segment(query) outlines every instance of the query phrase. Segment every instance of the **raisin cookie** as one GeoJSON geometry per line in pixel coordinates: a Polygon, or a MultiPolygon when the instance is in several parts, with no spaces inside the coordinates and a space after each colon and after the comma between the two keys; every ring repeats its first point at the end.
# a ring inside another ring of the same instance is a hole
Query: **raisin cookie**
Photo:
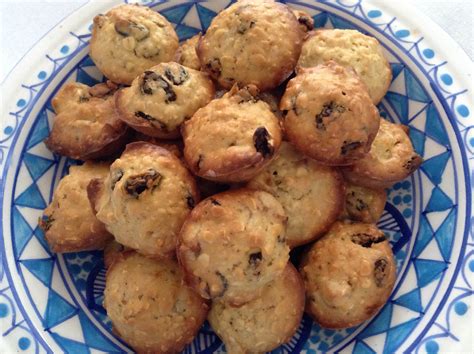
{"type": "Polygon", "coordinates": [[[302,10],[296,9],[291,10],[296,17],[300,25],[301,30],[304,32],[308,32],[313,30],[314,26],[314,21],[312,17],[309,14],[302,10]]]}
{"type": "Polygon", "coordinates": [[[225,344],[228,353],[261,353],[268,352],[287,342],[292,338],[300,323],[303,314],[305,301],[305,293],[304,284],[298,272],[289,262],[282,274],[263,289],[261,296],[239,307],[233,307],[221,301],[214,301],[208,316],[208,320],[215,332],[225,344]]]}
{"type": "Polygon", "coordinates": [[[218,194],[206,199],[197,205],[186,220],[179,235],[177,250],[178,258],[185,271],[188,283],[205,299],[221,299],[234,305],[239,305],[258,297],[263,287],[281,274],[286,266],[289,256],[289,249],[285,241],[286,216],[280,203],[270,193],[243,189],[218,194]]]}
{"type": "Polygon", "coordinates": [[[384,57],[381,45],[375,38],[365,35],[356,30],[338,29],[324,29],[311,32],[304,42],[298,63],[298,67],[312,67],[323,63],[332,60],[346,67],[354,69],[366,86],[370,96],[374,104],[379,103],[387,91],[392,79],[392,75],[391,68],[386,58],[384,57]]]}
{"type": "Polygon", "coordinates": [[[336,222],[325,236],[313,245],[304,258],[301,267],[301,271],[306,287],[306,310],[319,325],[328,328],[345,328],[357,325],[374,315],[387,301],[393,288],[396,277],[396,266],[390,246],[383,233],[372,224],[336,222]]]}
{"type": "Polygon", "coordinates": [[[386,203],[387,195],[385,189],[379,188],[376,189],[359,186],[349,183],[346,186],[346,194],[344,210],[340,219],[347,219],[367,223],[377,223],[382,215],[386,203]]]}
{"type": "Polygon", "coordinates": [[[343,172],[346,179],[351,182],[358,185],[374,188],[389,188],[395,183],[402,180],[407,177],[417,169],[423,161],[421,157],[415,152],[407,132],[407,127],[389,122],[381,118],[380,128],[376,136],[369,153],[353,165],[343,168],[343,172]]]}
{"type": "Polygon", "coordinates": [[[55,153],[76,159],[85,160],[108,157],[120,151],[126,142],[127,136],[127,126],[119,118],[115,111],[114,96],[117,86],[109,81],[91,87],[77,82],[64,85],[52,100],[52,105],[56,113],[50,135],[45,141],[46,146],[55,153]]]}
{"type": "Polygon", "coordinates": [[[264,190],[274,195],[282,205],[288,217],[288,225],[286,235],[286,240],[290,247],[298,246],[312,241],[326,231],[340,215],[344,204],[344,182],[341,173],[332,167],[322,165],[298,152],[291,144],[283,142],[279,152],[274,161],[248,183],[248,188],[264,190]]]}
{"type": "Polygon", "coordinates": [[[191,69],[200,70],[201,66],[199,58],[196,51],[199,41],[201,37],[201,34],[198,34],[180,44],[180,46],[175,56],[175,61],[180,64],[191,69]]]}
{"type": "Polygon", "coordinates": [[[108,269],[115,261],[120,256],[122,252],[130,251],[131,249],[119,243],[114,240],[110,240],[104,248],[103,255],[105,268],[108,269]]]}
{"type": "Polygon", "coordinates": [[[105,224],[108,231],[113,234],[117,242],[136,250],[142,254],[159,257],[174,256],[176,238],[184,220],[199,198],[195,182],[193,178],[177,157],[170,152],[155,145],[143,142],[135,142],[127,145],[125,152],[111,165],[109,175],[103,180],[92,180],[88,188],[89,197],[97,213],[97,218],[105,224]]]}
{"type": "Polygon", "coordinates": [[[71,166],[69,170],[69,174],[62,178],[54,192],[52,201],[44,211],[43,216],[39,223],[44,232],[46,240],[51,250],[56,253],[78,252],[89,250],[102,249],[112,239],[112,235],[108,232],[103,224],[96,218],[90,205],[87,194],[87,187],[91,179],[105,177],[109,169],[109,164],[105,163],[97,163],[87,162],[83,165],[79,166],[71,166]]]}
{"type": "Polygon", "coordinates": [[[120,117],[123,121],[136,130],[153,137],[172,139],[179,137],[179,128],[181,123],[192,116],[199,108],[204,106],[214,97],[214,87],[211,79],[205,73],[188,68],[173,62],[162,63],[150,68],[133,81],[131,87],[120,90],[116,96],[116,107],[120,117]]]}
{"type": "Polygon", "coordinates": [[[206,33],[200,40],[197,51],[203,69],[207,72],[224,87],[229,88],[235,83],[240,83],[245,85],[253,84],[263,91],[277,86],[285,80],[293,71],[301,51],[302,41],[304,34],[295,16],[286,5],[267,0],[257,1],[238,1],[218,14],[212,21],[206,33]]]}
{"type": "Polygon", "coordinates": [[[112,322],[114,331],[139,353],[180,353],[186,345],[191,342],[206,319],[209,306],[197,294],[183,284],[183,273],[175,261],[167,260],[154,260],[143,256],[133,251],[129,251],[120,254],[107,272],[104,296],[104,306],[112,322]]]}
{"type": "Polygon", "coordinates": [[[364,85],[353,71],[345,68],[334,62],[329,62],[316,67],[300,70],[297,76],[289,82],[279,107],[287,113],[284,120],[285,133],[288,139],[302,152],[306,155],[328,165],[349,165],[361,158],[368,152],[378,130],[380,120],[377,108],[373,104],[365,89],[364,85]]]}
{"type": "Polygon", "coordinates": [[[278,119],[272,112],[268,104],[258,99],[258,90],[253,85],[240,89],[236,86],[221,98],[213,100],[206,106],[198,110],[191,119],[185,122],[182,127],[182,134],[185,146],[184,152],[185,160],[193,173],[204,178],[224,182],[236,182],[248,180],[254,176],[266,165],[272,160],[281,143],[281,131],[278,119]]]}
{"type": "Polygon", "coordinates": [[[163,16],[147,7],[127,4],[116,7],[112,9],[104,15],[100,14],[94,18],[90,48],[90,56],[98,68],[106,77],[115,82],[125,84],[129,84],[140,74],[147,69],[159,63],[173,60],[176,51],[179,45],[177,35],[173,27],[163,16]]]}

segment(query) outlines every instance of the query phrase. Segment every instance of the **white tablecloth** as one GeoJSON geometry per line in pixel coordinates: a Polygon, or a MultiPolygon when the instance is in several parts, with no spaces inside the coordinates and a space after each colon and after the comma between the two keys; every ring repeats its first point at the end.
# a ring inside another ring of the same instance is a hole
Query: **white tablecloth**
{"type": "MultiPolygon", "coordinates": [[[[82,0],[27,1],[21,0],[0,0],[0,37],[1,41],[0,50],[0,82],[2,82],[18,61],[27,53],[30,48],[54,26],[70,13],[83,5],[88,1],[82,0]]],[[[414,5],[436,22],[461,45],[471,59],[474,59],[473,50],[473,27],[473,0],[413,0],[409,2],[414,5]]],[[[399,0],[373,0],[374,2],[381,1],[401,1],[399,0]]]]}

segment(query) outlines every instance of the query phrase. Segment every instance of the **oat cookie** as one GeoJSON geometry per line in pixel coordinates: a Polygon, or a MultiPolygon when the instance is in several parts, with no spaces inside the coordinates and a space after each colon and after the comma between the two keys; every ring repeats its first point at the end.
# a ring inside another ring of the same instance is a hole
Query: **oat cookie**
{"type": "Polygon", "coordinates": [[[358,185],[374,188],[389,188],[395,183],[402,180],[407,177],[417,169],[423,161],[421,157],[415,152],[407,132],[407,127],[399,124],[395,124],[381,118],[380,128],[376,136],[369,153],[363,158],[358,161],[352,166],[343,168],[343,172],[346,179],[351,182],[358,185]]]}
{"type": "Polygon", "coordinates": [[[118,86],[109,81],[91,87],[77,82],[64,85],[52,100],[52,105],[56,113],[50,135],[45,141],[46,146],[55,153],[75,159],[87,160],[107,157],[119,152],[126,142],[127,136],[127,126],[118,117],[115,111],[114,94],[118,86]]]}
{"type": "Polygon", "coordinates": [[[46,240],[51,250],[56,253],[78,252],[83,251],[101,249],[112,239],[112,235],[108,232],[103,224],[96,218],[90,205],[87,195],[87,187],[91,179],[104,177],[108,174],[109,167],[109,163],[99,163],[87,162],[80,166],[71,166],[69,170],[69,174],[62,178],[54,192],[52,201],[44,211],[43,216],[39,223],[44,232],[46,240]]]}
{"type": "Polygon", "coordinates": [[[127,4],[115,7],[104,15],[100,14],[94,18],[90,48],[90,56],[98,68],[106,77],[115,82],[129,85],[139,74],[158,63],[172,61],[179,44],[177,35],[171,24],[157,12],[145,6],[127,4]]]}
{"type": "Polygon", "coordinates": [[[336,222],[325,236],[313,245],[304,258],[300,269],[306,286],[306,310],[319,325],[328,328],[345,328],[357,325],[370,318],[386,303],[393,288],[396,277],[396,266],[390,246],[383,233],[372,224],[336,222]]]}
{"type": "Polygon", "coordinates": [[[284,121],[285,133],[290,142],[294,144],[298,150],[308,156],[328,165],[349,165],[361,158],[368,152],[379,127],[379,116],[377,108],[373,104],[358,76],[350,69],[346,69],[333,61],[313,68],[301,69],[296,77],[289,82],[280,104],[281,109],[287,111],[284,121]]]}
{"type": "Polygon", "coordinates": [[[180,44],[180,46],[175,56],[175,61],[180,64],[191,69],[200,70],[201,66],[199,58],[196,51],[197,46],[201,37],[200,33],[196,35],[180,44]]]}
{"type": "Polygon", "coordinates": [[[118,242],[146,255],[158,257],[170,257],[174,256],[177,235],[184,220],[194,206],[200,200],[194,179],[176,156],[166,150],[155,145],[143,142],[129,143],[123,155],[111,165],[109,175],[103,180],[93,180],[88,187],[89,197],[97,213],[97,218],[103,222],[118,242]]]}
{"type": "Polygon", "coordinates": [[[286,239],[290,247],[298,246],[312,241],[329,229],[341,212],[344,204],[344,181],[339,171],[332,167],[323,165],[301,154],[289,143],[283,142],[279,152],[274,161],[247,184],[249,188],[263,190],[272,194],[282,205],[288,217],[288,223],[286,239]]]}
{"type": "Polygon", "coordinates": [[[332,60],[343,66],[354,69],[366,86],[370,96],[375,105],[379,103],[387,91],[392,79],[392,75],[391,68],[387,60],[384,56],[381,45],[375,38],[363,34],[356,30],[338,29],[324,29],[311,32],[304,42],[298,63],[298,67],[312,67],[323,63],[332,60]]]}
{"type": "Polygon", "coordinates": [[[213,302],[208,318],[213,329],[223,341],[229,353],[261,353],[268,352],[287,342],[297,330],[303,314],[305,299],[305,293],[304,284],[298,272],[289,262],[282,274],[264,288],[260,297],[247,303],[240,307],[233,307],[221,301],[213,302]]]}
{"type": "Polygon", "coordinates": [[[131,87],[120,90],[116,96],[116,107],[120,117],[123,121],[136,130],[153,137],[171,139],[179,137],[179,127],[185,120],[190,118],[199,108],[204,106],[214,97],[214,87],[211,79],[205,73],[188,68],[173,62],[162,63],[148,69],[134,80],[131,87]]]}
{"type": "Polygon", "coordinates": [[[277,117],[273,114],[268,104],[258,99],[258,91],[255,86],[248,86],[240,89],[236,85],[232,90],[219,99],[215,99],[206,106],[197,111],[192,118],[183,124],[182,133],[185,146],[184,152],[185,160],[193,173],[204,178],[224,182],[238,182],[250,179],[272,160],[280,145],[281,139],[281,131],[277,117]]]}
{"type": "Polygon", "coordinates": [[[292,72],[300,54],[304,33],[300,28],[297,19],[286,5],[267,0],[259,1],[252,1],[248,0],[235,3],[219,13],[212,21],[207,31],[200,41],[197,52],[203,69],[212,75],[223,87],[230,88],[235,82],[246,85],[253,84],[262,90],[266,90],[277,86],[287,78],[292,72]]]}
{"type": "Polygon", "coordinates": [[[188,283],[206,299],[220,299],[234,305],[239,305],[258,297],[263,287],[281,274],[288,261],[289,249],[285,241],[285,230],[287,218],[281,205],[273,196],[265,192],[241,189],[218,194],[206,199],[197,205],[186,220],[180,232],[177,250],[179,260],[184,269],[188,283]]]}
{"type": "Polygon", "coordinates": [[[340,219],[347,219],[367,223],[377,223],[383,213],[387,196],[385,189],[381,188],[371,188],[359,186],[350,183],[346,183],[346,197],[344,210],[340,219]]]}
{"type": "Polygon", "coordinates": [[[104,305],[111,320],[115,332],[121,337],[135,350],[140,353],[177,353],[182,351],[186,345],[192,341],[206,318],[208,310],[207,303],[183,283],[183,274],[175,261],[165,260],[158,261],[146,257],[132,251],[128,251],[119,255],[107,272],[104,296],[104,305]]]}
{"type": "Polygon", "coordinates": [[[133,249],[127,248],[129,247],[124,246],[112,239],[104,248],[103,254],[104,258],[104,266],[108,269],[122,253],[127,251],[131,251],[133,249]]]}

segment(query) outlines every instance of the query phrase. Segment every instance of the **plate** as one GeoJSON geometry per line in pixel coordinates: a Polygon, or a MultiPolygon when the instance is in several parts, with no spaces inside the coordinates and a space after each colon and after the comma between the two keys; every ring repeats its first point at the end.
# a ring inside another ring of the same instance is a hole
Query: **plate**
{"type": "MultiPolygon", "coordinates": [[[[274,351],[279,353],[294,352],[339,351],[361,353],[404,351],[413,352],[472,351],[474,245],[471,207],[474,164],[474,112],[470,78],[466,73],[472,64],[454,42],[435,25],[406,5],[391,2],[353,1],[288,1],[292,7],[303,9],[312,15],[317,27],[354,28],[378,38],[392,67],[394,77],[388,93],[379,106],[382,117],[409,125],[411,138],[416,150],[425,160],[420,169],[408,179],[394,185],[389,192],[385,212],[378,225],[389,236],[397,261],[398,277],[391,299],[373,318],[357,327],[339,331],[322,329],[305,316],[293,340],[274,351]]],[[[1,213],[0,320],[2,347],[8,351],[92,353],[131,352],[127,345],[111,333],[111,325],[102,306],[105,273],[100,252],[85,252],[61,255],[51,254],[37,223],[42,211],[50,200],[55,186],[74,161],[52,154],[42,142],[48,135],[54,115],[50,103],[51,98],[65,82],[76,80],[91,85],[104,79],[87,55],[92,18],[112,6],[110,2],[93,2],[77,10],[44,37],[14,69],[4,84],[4,108],[0,135],[1,213]]],[[[181,40],[204,30],[219,10],[227,6],[227,2],[143,2],[159,11],[174,24],[181,40]]],[[[185,353],[208,353],[225,351],[222,343],[205,324],[193,343],[186,348],[185,353]]]]}

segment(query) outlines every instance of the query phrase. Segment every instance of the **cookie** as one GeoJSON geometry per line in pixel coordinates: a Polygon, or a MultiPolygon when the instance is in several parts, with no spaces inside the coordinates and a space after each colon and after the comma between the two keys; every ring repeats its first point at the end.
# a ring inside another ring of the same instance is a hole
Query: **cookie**
{"type": "Polygon", "coordinates": [[[198,34],[180,44],[178,51],[176,52],[175,59],[176,62],[186,67],[197,70],[200,70],[201,66],[199,58],[196,51],[197,46],[201,37],[201,34],[198,34]]]}
{"type": "Polygon", "coordinates": [[[111,321],[115,332],[135,350],[140,353],[177,353],[182,351],[187,344],[191,342],[206,319],[208,308],[207,304],[195,293],[183,284],[183,274],[175,261],[165,260],[157,261],[130,251],[121,254],[107,271],[104,295],[104,306],[111,321]]]}
{"type": "Polygon", "coordinates": [[[349,165],[360,159],[368,152],[379,127],[379,116],[377,108],[373,105],[362,83],[358,77],[351,69],[347,69],[334,62],[329,62],[316,67],[300,70],[297,76],[289,82],[284,95],[280,103],[280,109],[287,111],[284,121],[285,134],[289,141],[295,145],[297,149],[306,155],[328,165],[349,165]]]}
{"type": "Polygon", "coordinates": [[[117,242],[146,255],[158,257],[174,257],[176,238],[184,220],[194,206],[199,200],[198,192],[193,178],[177,157],[170,152],[155,145],[143,142],[135,142],[127,145],[125,152],[111,165],[109,174],[104,180],[92,180],[88,188],[89,197],[97,213],[97,218],[105,224],[109,232],[113,234],[117,242]]]}
{"type": "Polygon", "coordinates": [[[255,86],[248,86],[240,89],[236,85],[232,90],[219,99],[215,99],[207,105],[196,112],[192,118],[184,123],[182,127],[182,134],[185,146],[184,156],[188,166],[194,174],[207,179],[224,182],[238,182],[248,180],[254,176],[272,160],[280,145],[281,139],[281,132],[278,119],[272,112],[268,104],[258,99],[258,91],[255,86]]]}
{"type": "Polygon", "coordinates": [[[293,71],[301,51],[302,41],[304,35],[295,16],[286,5],[266,0],[256,2],[248,0],[235,3],[219,13],[212,21],[204,36],[200,40],[197,51],[203,70],[207,72],[225,88],[230,88],[235,83],[256,85],[260,90],[266,90],[277,86],[285,80],[293,71]]]}
{"type": "Polygon", "coordinates": [[[47,242],[52,252],[59,253],[77,252],[89,250],[102,249],[112,239],[112,235],[108,232],[103,224],[96,218],[90,205],[87,194],[87,187],[91,179],[104,177],[108,174],[109,167],[109,163],[99,163],[88,162],[79,166],[71,166],[69,169],[69,174],[62,178],[54,192],[53,197],[51,202],[45,210],[39,224],[44,233],[47,242]]]}
{"type": "Polygon", "coordinates": [[[127,247],[122,245],[114,240],[110,240],[104,248],[103,256],[104,258],[104,266],[108,269],[115,261],[120,256],[122,252],[130,251],[131,249],[127,247]]]}
{"type": "Polygon", "coordinates": [[[392,74],[390,65],[384,56],[382,48],[379,42],[375,38],[363,34],[356,30],[340,29],[324,29],[311,32],[304,42],[297,66],[303,68],[312,67],[326,62],[332,60],[345,67],[354,69],[366,86],[370,96],[374,104],[379,103],[386,93],[392,80],[392,74]]]}
{"type": "Polygon", "coordinates": [[[407,132],[407,127],[399,124],[395,124],[381,118],[380,128],[376,136],[369,153],[353,165],[342,169],[346,179],[352,183],[371,188],[389,188],[395,183],[404,179],[414,172],[421,164],[423,160],[414,150],[407,132]]]}
{"type": "Polygon", "coordinates": [[[115,7],[104,15],[100,14],[94,18],[90,46],[90,56],[98,68],[106,77],[115,82],[128,85],[139,75],[149,68],[157,64],[173,60],[176,51],[179,45],[177,35],[172,25],[162,16],[158,13],[145,6],[127,4],[115,7]]]}
{"type": "Polygon", "coordinates": [[[314,28],[314,21],[312,17],[306,12],[302,10],[296,9],[292,9],[293,14],[295,15],[300,25],[301,30],[304,32],[308,32],[313,30],[314,28]]]}
{"type": "Polygon", "coordinates": [[[178,139],[172,139],[174,140],[166,139],[161,139],[148,136],[137,131],[133,131],[131,142],[145,142],[153,144],[163,148],[173,153],[177,158],[183,159],[183,152],[184,146],[182,140],[178,139]]]}
{"type": "Polygon", "coordinates": [[[296,331],[299,325],[304,311],[305,295],[304,283],[296,269],[289,262],[282,274],[264,288],[260,297],[249,302],[239,307],[233,307],[221,301],[214,301],[208,316],[208,321],[216,333],[223,341],[229,353],[261,353],[268,352],[289,341],[296,331]]]}
{"type": "Polygon", "coordinates": [[[315,243],[305,256],[300,269],[306,286],[306,310],[320,326],[327,328],[345,328],[357,325],[373,316],[387,301],[393,288],[396,277],[396,266],[390,246],[383,233],[372,224],[348,223],[336,222],[326,235],[322,239],[315,243]]]}
{"type": "Polygon", "coordinates": [[[115,110],[114,94],[118,86],[109,81],[91,87],[77,82],[64,85],[52,100],[52,105],[56,113],[50,135],[44,142],[51,151],[74,159],[87,160],[108,157],[120,151],[125,144],[127,137],[127,126],[118,117],[115,110]]]}
{"type": "Polygon", "coordinates": [[[248,188],[263,190],[272,194],[282,205],[288,218],[288,223],[286,235],[286,240],[290,247],[302,245],[312,241],[327,231],[340,214],[343,208],[345,195],[343,178],[339,171],[329,166],[322,165],[298,152],[290,143],[283,142],[276,158],[258,175],[247,184],[248,188]]]}
{"type": "Polygon", "coordinates": [[[162,63],[148,69],[133,81],[131,87],[122,89],[117,93],[115,103],[120,118],[134,129],[149,136],[167,139],[179,137],[179,127],[185,120],[190,118],[199,108],[204,106],[214,97],[214,87],[212,81],[205,73],[188,68],[173,62],[162,63]]]}
{"type": "Polygon", "coordinates": [[[187,282],[205,299],[220,299],[234,305],[240,305],[259,296],[263,287],[281,274],[287,263],[289,256],[289,249],[285,241],[285,230],[287,218],[281,205],[273,196],[265,192],[241,189],[218,194],[206,199],[197,205],[186,220],[179,235],[177,254],[186,275],[187,282]]]}
{"type": "Polygon", "coordinates": [[[377,223],[383,213],[386,202],[387,194],[385,190],[381,188],[376,189],[359,186],[349,183],[346,186],[346,190],[345,207],[341,219],[349,219],[355,221],[367,223],[377,223]]]}
{"type": "Polygon", "coordinates": [[[215,182],[198,177],[196,179],[197,186],[200,193],[201,198],[203,199],[219,193],[224,192],[230,189],[231,189],[232,185],[230,184],[221,183],[215,182]]]}

